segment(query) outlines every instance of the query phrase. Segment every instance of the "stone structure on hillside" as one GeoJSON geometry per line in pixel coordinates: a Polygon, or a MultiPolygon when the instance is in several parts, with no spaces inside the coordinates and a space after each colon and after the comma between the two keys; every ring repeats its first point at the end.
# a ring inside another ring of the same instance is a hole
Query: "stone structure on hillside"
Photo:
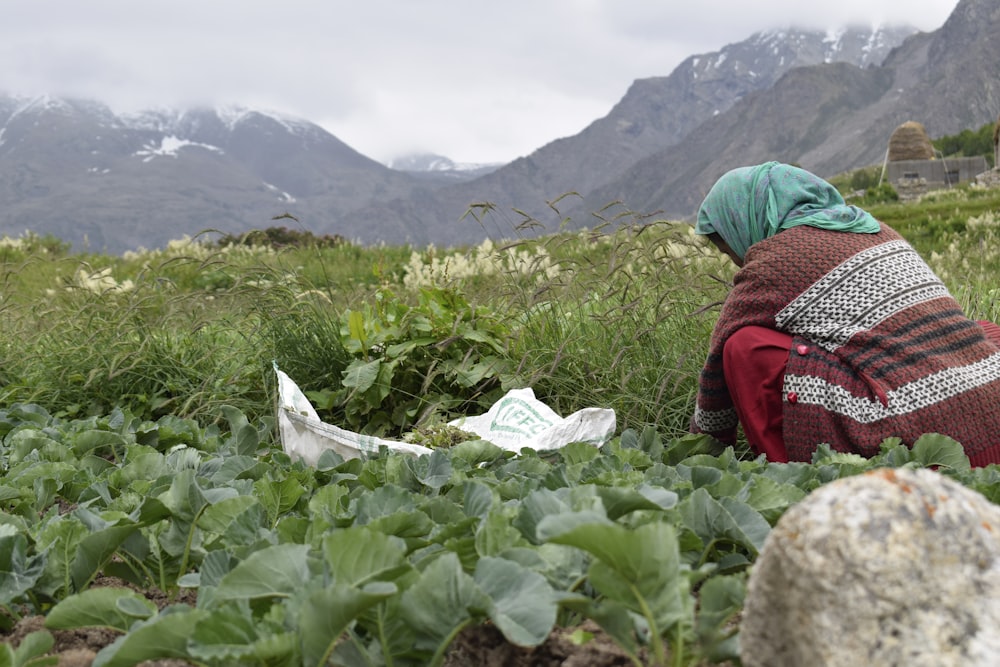
{"type": "Polygon", "coordinates": [[[936,159],[934,147],[923,125],[914,121],[907,121],[898,127],[890,137],[886,160],[886,180],[895,188],[901,199],[913,199],[931,190],[974,181],[978,175],[989,169],[986,159],[981,156],[936,159]]]}
{"type": "Polygon", "coordinates": [[[844,478],[819,488],[789,510],[780,519],[768,537],[751,572],[740,630],[741,660],[745,667],[775,667],[879,665],[889,667],[984,667],[996,665],[1000,651],[1000,531],[1000,508],[975,492],[930,469],[880,469],[859,476],[844,478]]]}
{"type": "Polygon", "coordinates": [[[907,121],[898,127],[890,136],[888,150],[888,162],[919,160],[933,160],[935,155],[933,145],[923,125],[915,121],[907,121]]]}

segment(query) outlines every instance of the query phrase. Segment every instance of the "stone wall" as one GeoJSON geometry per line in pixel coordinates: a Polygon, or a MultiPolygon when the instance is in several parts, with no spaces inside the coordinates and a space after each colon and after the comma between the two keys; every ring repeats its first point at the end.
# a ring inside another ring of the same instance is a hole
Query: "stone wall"
{"type": "Polygon", "coordinates": [[[914,199],[931,190],[944,188],[953,185],[975,181],[978,175],[988,170],[988,164],[983,156],[929,160],[900,160],[887,163],[886,179],[896,190],[902,200],[914,199]]]}

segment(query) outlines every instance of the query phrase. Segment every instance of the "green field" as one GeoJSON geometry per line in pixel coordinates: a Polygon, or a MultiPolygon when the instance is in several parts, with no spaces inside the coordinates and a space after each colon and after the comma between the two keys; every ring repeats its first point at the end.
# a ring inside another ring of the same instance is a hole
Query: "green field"
{"type": "MultiPolygon", "coordinates": [[[[116,641],[99,650],[94,665],[126,665],[165,657],[197,665],[445,665],[456,637],[472,628],[492,625],[511,644],[535,648],[561,627],[585,648],[597,626],[638,664],[737,664],[738,621],[747,575],[769,529],[786,509],[821,484],[877,466],[934,466],[995,502],[1000,496],[1000,476],[994,467],[970,470],[958,444],[930,433],[911,450],[889,441],[872,461],[819,449],[812,464],[770,464],[686,431],[708,338],[734,269],[682,222],[648,221],[611,229],[489,242],[475,248],[362,247],[317,239],[292,227],[280,248],[261,242],[219,245],[210,235],[120,257],[70,254],[58,240],[31,235],[0,241],[0,464],[0,622],[9,637],[30,618],[42,620],[34,633],[2,645],[0,664],[41,665],[61,632],[99,627],[116,641]],[[441,426],[458,415],[480,414],[509,389],[528,386],[560,415],[588,407],[614,408],[619,431],[602,449],[575,443],[556,453],[511,455],[480,439],[457,442],[441,426]],[[390,454],[344,461],[331,453],[313,467],[291,461],[276,438],[274,363],[300,384],[325,420],[353,431],[443,447],[420,459],[390,454]]],[[[867,208],[912,241],[973,318],[1000,320],[1000,191],[954,188],[913,203],[873,203],[867,208]]]]}

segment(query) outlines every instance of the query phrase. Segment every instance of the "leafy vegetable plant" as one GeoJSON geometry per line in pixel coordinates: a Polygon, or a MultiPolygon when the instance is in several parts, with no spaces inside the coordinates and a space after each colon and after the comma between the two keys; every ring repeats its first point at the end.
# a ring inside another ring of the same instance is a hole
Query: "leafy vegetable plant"
{"type": "Polygon", "coordinates": [[[489,404],[500,388],[500,377],[508,365],[502,354],[507,331],[502,322],[485,309],[473,307],[455,291],[439,288],[421,290],[417,305],[408,305],[386,289],[375,294],[374,306],[344,312],[341,325],[342,344],[352,358],[343,372],[340,386],[306,392],[317,407],[337,422],[359,432],[400,435],[454,412],[463,413],[489,404]]]}
{"type": "Polygon", "coordinates": [[[992,470],[970,469],[959,445],[942,436],[926,435],[911,449],[887,440],[880,455],[869,461],[820,448],[812,465],[741,460],[704,435],[663,441],[654,430],[627,431],[600,448],[577,442],[555,452],[512,455],[483,440],[467,440],[418,458],[390,454],[346,461],[329,452],[314,468],[293,462],[269,438],[271,424],[252,425],[238,410],[225,409],[228,432],[169,417],[150,423],[120,410],[107,417],[64,422],[34,405],[0,410],[1,456],[9,471],[0,487],[0,599],[8,628],[27,615],[44,615],[46,630],[0,652],[4,664],[47,665],[52,633],[95,626],[119,634],[93,661],[98,666],[129,665],[156,658],[178,658],[202,665],[441,665],[459,633],[488,622],[512,644],[531,649],[546,641],[553,629],[592,619],[639,664],[682,665],[738,659],[736,616],[742,607],[746,575],[773,524],[789,506],[823,483],[878,466],[933,466],[995,498],[1000,487],[992,470]],[[143,591],[165,593],[166,603],[155,604],[143,591]]]}

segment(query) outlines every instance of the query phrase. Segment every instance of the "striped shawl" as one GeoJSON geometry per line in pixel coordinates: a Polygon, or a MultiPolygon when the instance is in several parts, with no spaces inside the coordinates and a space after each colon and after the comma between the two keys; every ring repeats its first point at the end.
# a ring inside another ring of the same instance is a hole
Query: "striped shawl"
{"type": "Polygon", "coordinates": [[[961,442],[974,465],[1000,462],[1000,348],[986,338],[980,325],[967,318],[939,279],[905,240],[884,224],[877,234],[852,234],[802,226],[789,229],[753,245],[746,254],[744,266],[737,274],[711,338],[709,354],[701,375],[693,428],[731,442],[738,422],[722,369],[722,349],[731,334],[751,324],[780,330],[793,336],[792,350],[805,349],[806,353],[791,352],[785,372],[783,394],[784,439],[790,460],[809,461],[818,443],[829,443],[835,450],[873,456],[885,438],[895,436],[910,444],[923,433],[943,433],[961,442]]]}

